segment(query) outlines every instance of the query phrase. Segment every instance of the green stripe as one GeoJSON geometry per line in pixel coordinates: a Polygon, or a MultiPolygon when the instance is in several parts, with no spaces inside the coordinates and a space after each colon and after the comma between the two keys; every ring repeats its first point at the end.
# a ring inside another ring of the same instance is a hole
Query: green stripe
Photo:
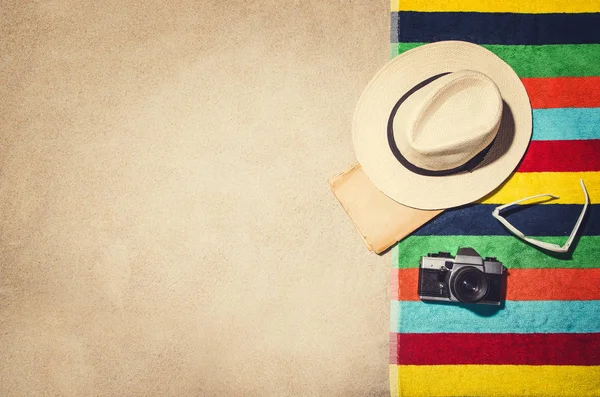
{"type": "MultiPolygon", "coordinates": [[[[571,44],[567,45],[542,45],[538,46],[528,45],[482,45],[493,52],[508,63],[520,77],[548,77],[571,76],[600,76],[600,44],[571,44]]],[[[391,45],[391,58],[395,56],[425,43],[400,43],[391,45]]]]}
{"type": "MultiPolygon", "coordinates": [[[[562,255],[545,253],[513,236],[410,236],[398,244],[394,249],[398,250],[396,266],[400,268],[418,268],[420,257],[430,253],[449,252],[454,255],[459,247],[473,247],[482,257],[494,256],[508,268],[600,268],[600,236],[582,236],[574,248],[572,255],[562,255]]],[[[566,241],[567,237],[535,237],[540,240],[561,245],[566,241]]]]}

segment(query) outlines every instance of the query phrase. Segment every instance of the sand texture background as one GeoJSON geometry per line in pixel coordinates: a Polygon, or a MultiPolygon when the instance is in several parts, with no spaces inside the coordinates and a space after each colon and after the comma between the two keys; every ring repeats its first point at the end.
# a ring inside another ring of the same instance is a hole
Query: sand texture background
{"type": "Polygon", "coordinates": [[[0,396],[160,396],[379,396],[388,394],[389,258],[369,253],[327,185],[328,178],[354,162],[350,131],[353,109],[364,86],[389,57],[389,1],[223,1],[77,1],[73,0],[13,1],[0,0],[0,396]]]}

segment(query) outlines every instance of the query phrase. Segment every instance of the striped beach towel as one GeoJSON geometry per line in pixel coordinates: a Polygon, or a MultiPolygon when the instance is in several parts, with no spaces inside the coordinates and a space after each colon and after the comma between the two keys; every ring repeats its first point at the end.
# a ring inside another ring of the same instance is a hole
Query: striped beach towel
{"type": "Polygon", "coordinates": [[[398,244],[392,251],[392,294],[390,328],[390,380],[392,396],[551,396],[600,397],[600,203],[600,156],[600,2],[575,0],[483,1],[453,0],[392,0],[392,56],[425,43],[443,40],[463,40],[483,45],[510,64],[523,81],[533,106],[533,137],[527,152],[517,170],[502,187],[476,204],[447,211],[398,244]],[[496,256],[508,269],[506,301],[500,308],[480,305],[473,310],[459,305],[427,304],[419,301],[417,294],[418,263],[421,256],[431,252],[446,251],[456,254],[458,246],[472,247],[482,256],[496,256]],[[563,255],[544,252],[512,236],[491,214],[495,206],[540,193],[551,193],[561,197],[557,200],[524,207],[506,216],[509,221],[528,236],[562,245],[575,224],[584,203],[584,196],[579,183],[580,177],[586,183],[591,203],[579,237],[569,253],[563,255]]]}

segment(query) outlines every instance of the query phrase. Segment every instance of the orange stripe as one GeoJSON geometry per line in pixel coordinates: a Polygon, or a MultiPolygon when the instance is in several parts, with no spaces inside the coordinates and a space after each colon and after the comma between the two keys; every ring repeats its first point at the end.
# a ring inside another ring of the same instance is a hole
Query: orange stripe
{"type": "Polygon", "coordinates": [[[523,78],[521,79],[527,91],[533,109],[556,108],[565,108],[570,107],[579,108],[600,107],[600,77],[595,76],[593,77],[562,77],[540,78],[523,78]]]}
{"type": "Polygon", "coordinates": [[[391,295],[392,297],[399,296],[399,285],[398,268],[392,268],[391,271],[391,295]]]}
{"type": "Polygon", "coordinates": [[[400,286],[396,289],[397,295],[397,301],[413,301],[420,300],[417,293],[418,279],[418,268],[409,268],[407,269],[392,269],[392,273],[397,273],[392,275],[392,279],[396,279],[396,281],[391,283],[400,286]]]}
{"type": "MultiPolygon", "coordinates": [[[[600,268],[582,269],[543,268],[541,269],[513,269],[509,270],[507,281],[507,300],[533,301],[538,300],[600,300],[600,268]]],[[[418,268],[393,269],[392,278],[398,280],[393,282],[400,286],[395,295],[399,301],[414,301],[419,300],[417,293],[418,275],[418,268]]]]}

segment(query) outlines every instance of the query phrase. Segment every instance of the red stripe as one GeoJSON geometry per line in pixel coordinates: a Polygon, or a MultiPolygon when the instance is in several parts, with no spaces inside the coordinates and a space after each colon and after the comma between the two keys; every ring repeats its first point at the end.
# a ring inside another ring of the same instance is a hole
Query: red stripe
{"type": "MultiPolygon", "coordinates": [[[[600,268],[584,269],[540,268],[542,269],[510,269],[507,278],[507,300],[531,301],[536,300],[600,300],[600,268]]],[[[398,281],[392,281],[392,285],[396,284],[400,287],[392,291],[399,301],[414,301],[419,300],[417,292],[418,278],[418,268],[396,269],[396,274],[391,275],[398,281]]]]}
{"type": "Polygon", "coordinates": [[[552,108],[575,107],[579,108],[588,107],[600,107],[600,77],[556,77],[554,78],[523,78],[521,79],[526,89],[530,99],[531,104],[534,109],[552,108]]]}
{"type": "Polygon", "coordinates": [[[458,365],[462,364],[531,365],[578,365],[585,366],[600,365],[600,333],[577,334],[573,333],[549,334],[514,334],[464,333],[406,334],[390,333],[390,345],[391,349],[390,364],[407,365],[458,365]]]}
{"type": "Polygon", "coordinates": [[[600,170],[600,139],[593,140],[569,140],[547,141],[531,141],[528,149],[524,157],[517,170],[519,172],[575,172],[596,171],[600,170]]]}

